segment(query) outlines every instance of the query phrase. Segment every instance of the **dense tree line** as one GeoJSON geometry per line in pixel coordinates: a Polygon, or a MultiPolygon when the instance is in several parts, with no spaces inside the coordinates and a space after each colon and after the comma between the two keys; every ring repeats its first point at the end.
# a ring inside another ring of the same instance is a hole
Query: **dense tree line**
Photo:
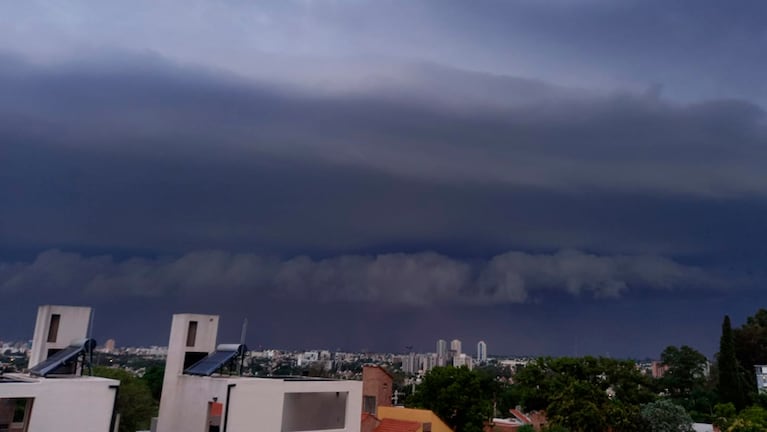
{"type": "Polygon", "coordinates": [[[509,380],[509,371],[492,365],[471,371],[465,368],[436,368],[429,372],[408,401],[409,405],[433,410],[458,432],[480,431],[494,415],[506,416],[510,408],[520,404],[527,411],[544,411],[548,420],[548,431],[590,432],[688,432],[693,421],[714,423],[724,432],[767,432],[767,397],[758,395],[753,365],[767,363],[767,310],[760,310],[740,328],[732,328],[729,316],[723,319],[719,353],[713,366],[705,356],[689,346],[667,347],[661,354],[661,362],[666,369],[662,378],[655,379],[640,372],[634,361],[592,357],[570,358],[539,358],[526,365],[509,380]]]}

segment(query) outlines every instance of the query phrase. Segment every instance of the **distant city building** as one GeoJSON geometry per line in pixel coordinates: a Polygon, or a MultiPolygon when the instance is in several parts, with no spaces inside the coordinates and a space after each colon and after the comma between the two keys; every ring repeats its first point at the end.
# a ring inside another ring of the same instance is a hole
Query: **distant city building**
{"type": "Polygon", "coordinates": [[[482,363],[487,361],[487,346],[485,342],[483,341],[479,341],[477,345],[477,362],[482,363]]]}
{"type": "Polygon", "coordinates": [[[455,339],[451,341],[450,345],[450,349],[453,353],[453,355],[458,355],[462,353],[462,350],[461,341],[457,339],[455,339]]]}
{"type": "Polygon", "coordinates": [[[108,353],[115,353],[116,343],[115,339],[108,339],[105,344],[104,350],[108,353]]]}
{"type": "Polygon", "coordinates": [[[448,346],[445,340],[441,339],[437,341],[437,352],[436,350],[437,358],[437,366],[444,366],[447,364],[448,354],[448,346]]]}
{"type": "Polygon", "coordinates": [[[402,371],[408,374],[413,374],[417,373],[419,368],[419,364],[417,361],[415,353],[412,352],[407,354],[402,357],[402,371]]]}
{"type": "Polygon", "coordinates": [[[665,366],[661,361],[653,361],[651,364],[651,374],[653,378],[661,378],[669,368],[666,364],[665,366]]]}
{"type": "Polygon", "coordinates": [[[757,390],[759,394],[767,394],[767,365],[755,365],[755,369],[757,385],[757,390]]]}
{"type": "Polygon", "coordinates": [[[459,354],[453,357],[453,367],[460,367],[465,366],[470,369],[473,369],[473,362],[472,357],[464,353],[459,354]]]}
{"type": "Polygon", "coordinates": [[[319,361],[319,353],[316,351],[307,351],[297,357],[297,366],[304,366],[319,361]]]}

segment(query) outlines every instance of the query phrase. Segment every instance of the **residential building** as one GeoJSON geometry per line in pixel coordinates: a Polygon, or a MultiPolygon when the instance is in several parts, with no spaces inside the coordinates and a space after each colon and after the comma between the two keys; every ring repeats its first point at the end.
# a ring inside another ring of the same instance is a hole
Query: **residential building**
{"type": "Polygon", "coordinates": [[[105,353],[114,353],[116,348],[116,343],[115,339],[108,339],[105,344],[104,349],[105,353]]]}
{"type": "Polygon", "coordinates": [[[18,432],[55,431],[100,432],[115,430],[117,419],[114,409],[120,381],[83,375],[90,367],[89,359],[96,345],[95,341],[87,338],[91,314],[91,308],[47,305],[39,307],[30,356],[30,368],[28,373],[10,373],[0,374],[0,431],[18,432]]]}
{"type": "Polygon", "coordinates": [[[767,365],[755,365],[755,370],[757,386],[757,390],[759,394],[767,394],[767,365]]]}
{"type": "Polygon", "coordinates": [[[453,354],[454,355],[458,355],[462,353],[462,350],[461,341],[457,339],[455,339],[451,341],[450,345],[450,349],[453,354]]]}
{"type": "Polygon", "coordinates": [[[377,407],[382,406],[392,406],[393,377],[387,370],[380,366],[374,365],[364,365],[362,374],[363,386],[362,390],[363,400],[362,407],[363,413],[377,414],[377,407]]]}
{"type": "Polygon", "coordinates": [[[487,346],[485,342],[483,341],[479,341],[477,345],[477,356],[476,358],[478,363],[483,363],[487,361],[487,346]]]}
{"type": "Polygon", "coordinates": [[[341,381],[303,377],[243,377],[238,373],[247,349],[243,344],[217,344],[219,317],[215,315],[178,314],[173,316],[157,428],[157,432],[195,431],[232,431],[257,430],[264,432],[285,432],[331,430],[335,432],[359,432],[362,409],[362,383],[358,381],[341,381]]]}
{"type": "Polygon", "coordinates": [[[444,366],[447,364],[448,354],[448,346],[445,340],[441,339],[437,341],[436,355],[437,353],[437,366],[444,366]]]}
{"type": "Polygon", "coordinates": [[[666,364],[665,366],[661,361],[653,361],[651,364],[651,373],[653,378],[661,378],[669,368],[666,364]]]}
{"type": "Polygon", "coordinates": [[[460,367],[464,366],[470,369],[473,369],[473,362],[472,358],[464,353],[459,354],[453,357],[453,367],[460,367]]]}

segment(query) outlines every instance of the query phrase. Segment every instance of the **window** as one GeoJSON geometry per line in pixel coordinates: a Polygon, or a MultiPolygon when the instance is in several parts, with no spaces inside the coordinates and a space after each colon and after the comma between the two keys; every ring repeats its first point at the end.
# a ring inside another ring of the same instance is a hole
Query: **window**
{"type": "Polygon", "coordinates": [[[190,321],[188,327],[187,337],[186,344],[187,347],[195,347],[197,328],[198,322],[196,321],[190,321]]]}
{"type": "Polygon", "coordinates": [[[348,396],[348,392],[303,392],[299,393],[286,393],[284,397],[282,423],[282,431],[287,432],[310,431],[341,429],[345,427],[346,408],[348,396]]]}
{"type": "Polygon", "coordinates": [[[4,432],[8,431],[15,432],[27,432],[34,398],[0,398],[0,431],[4,432]]]}
{"type": "Polygon", "coordinates": [[[49,329],[47,338],[47,342],[51,343],[55,343],[57,339],[58,329],[59,331],[60,318],[60,314],[52,314],[49,325],[49,329]]]}
{"type": "Polygon", "coordinates": [[[363,412],[372,414],[376,415],[376,397],[374,396],[363,396],[363,412]]]}

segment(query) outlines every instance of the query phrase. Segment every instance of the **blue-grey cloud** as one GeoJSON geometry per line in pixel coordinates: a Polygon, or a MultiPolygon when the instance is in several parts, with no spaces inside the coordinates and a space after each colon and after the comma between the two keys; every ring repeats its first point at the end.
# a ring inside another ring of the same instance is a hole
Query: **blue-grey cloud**
{"type": "MultiPolygon", "coordinates": [[[[575,248],[614,253],[692,253],[756,247],[752,218],[764,213],[766,136],[763,110],[744,101],[723,100],[684,105],[645,95],[599,95],[567,92],[541,83],[468,74],[474,84],[461,90],[473,94],[510,88],[512,94],[529,83],[530,93],[506,105],[476,97],[472,109],[450,103],[450,85],[442,85],[443,94],[375,91],[352,95],[299,92],[276,85],[179,66],[157,58],[94,59],[86,64],[68,62],[56,68],[39,67],[8,57],[0,69],[2,151],[0,197],[3,214],[0,232],[4,244],[44,249],[64,245],[174,252],[215,247],[283,253],[339,253],[376,247],[472,245],[480,255],[519,247],[548,250],[575,248]]],[[[431,67],[428,74],[414,80],[428,89],[455,79],[456,70],[431,67]]]]}
{"type": "MultiPolygon", "coordinates": [[[[712,0],[698,1],[694,5],[661,1],[508,1],[490,0],[468,3],[459,0],[389,1],[282,1],[243,2],[171,1],[99,2],[73,1],[64,5],[49,1],[33,0],[0,4],[0,48],[30,55],[42,61],[76,57],[87,51],[119,50],[150,51],[183,62],[197,63],[250,75],[295,76],[316,85],[352,78],[355,67],[369,68],[371,59],[409,58],[447,64],[460,68],[531,77],[571,85],[608,89],[622,87],[637,89],[660,83],[668,94],[688,101],[716,97],[739,97],[765,102],[767,89],[762,79],[767,64],[762,60],[766,35],[760,18],[766,12],[764,3],[757,0],[728,5],[712,0]],[[347,67],[327,67],[328,58],[349,60],[347,67]]],[[[376,66],[385,74],[386,62],[376,66]]]]}
{"type": "Polygon", "coordinates": [[[196,251],[177,257],[115,259],[110,256],[85,257],[80,254],[51,250],[39,254],[33,262],[0,262],[0,293],[11,295],[22,292],[43,295],[50,291],[65,290],[78,297],[161,297],[204,298],[214,293],[219,296],[235,296],[243,301],[260,298],[278,298],[330,302],[353,302],[426,306],[445,304],[472,304],[477,305],[523,303],[536,300],[542,292],[564,292],[574,295],[585,294],[600,298],[617,298],[634,289],[678,290],[693,287],[697,289],[722,289],[724,281],[701,269],[656,256],[599,256],[566,249],[554,254],[532,254],[521,252],[508,252],[484,261],[464,261],[431,252],[369,255],[346,255],[316,260],[305,256],[282,260],[274,257],[213,251],[196,251]]]}

